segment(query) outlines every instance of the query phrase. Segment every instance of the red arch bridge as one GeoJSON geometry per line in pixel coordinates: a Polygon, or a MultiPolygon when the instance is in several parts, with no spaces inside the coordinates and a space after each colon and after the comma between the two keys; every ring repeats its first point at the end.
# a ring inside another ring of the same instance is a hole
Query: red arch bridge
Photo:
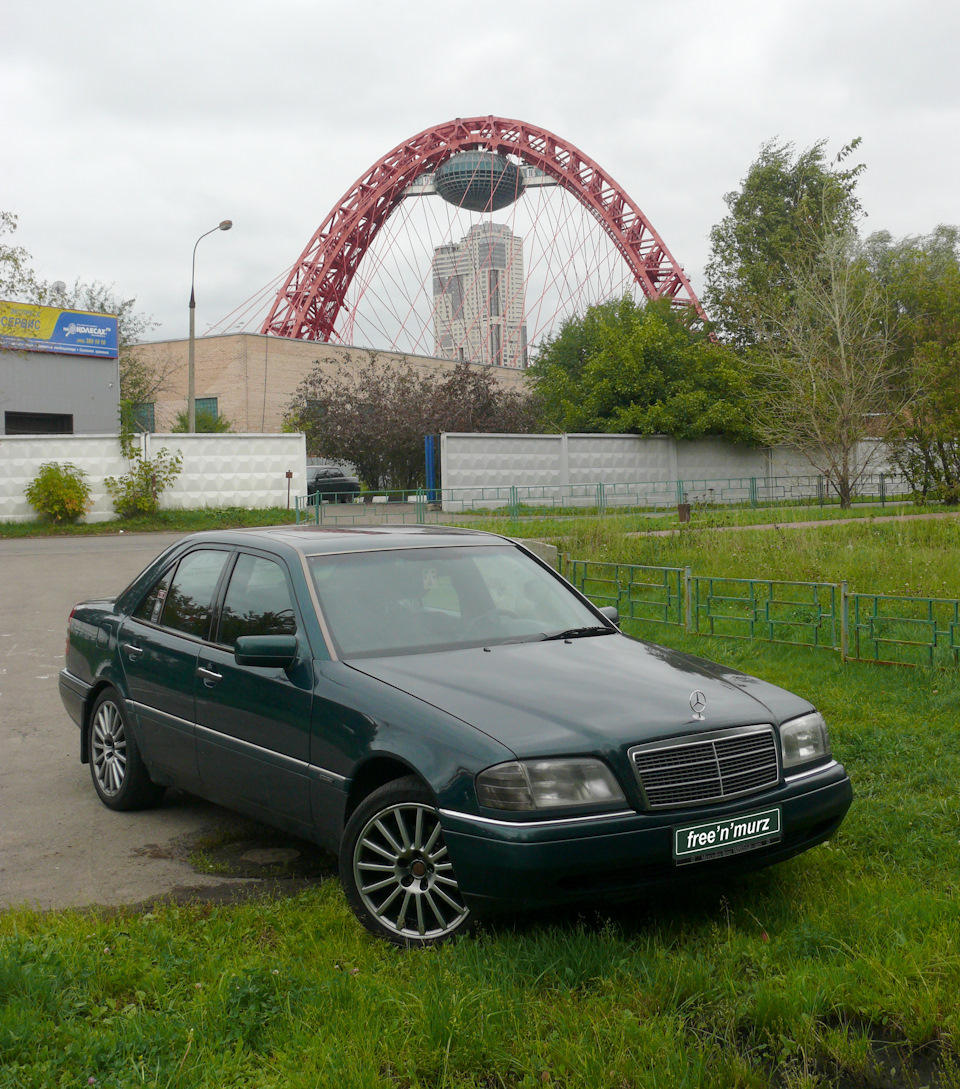
{"type": "Polygon", "coordinates": [[[528,347],[553,331],[560,320],[594,303],[629,293],[693,308],[700,318],[706,318],[687,277],[639,206],[605,170],[571,143],[547,130],[518,121],[489,116],[455,120],[426,129],[390,150],[356,181],[321,223],[278,291],[260,331],[278,336],[370,346],[515,366],[526,365],[528,347]]]}

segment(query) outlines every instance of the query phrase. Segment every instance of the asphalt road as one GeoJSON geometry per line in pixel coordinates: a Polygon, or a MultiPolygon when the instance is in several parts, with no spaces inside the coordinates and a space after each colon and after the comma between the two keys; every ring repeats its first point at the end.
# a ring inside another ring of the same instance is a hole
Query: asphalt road
{"type": "Polygon", "coordinates": [[[180,791],[168,791],[158,809],[118,814],[101,805],[90,780],[89,767],[79,762],[80,733],[61,703],[58,687],[69,613],[77,601],[114,596],[179,534],[117,534],[106,536],[0,540],[0,908],[21,905],[42,909],[145,904],[160,899],[230,901],[259,893],[288,894],[336,872],[335,861],[318,847],[262,826],[180,791]],[[198,873],[187,860],[196,847],[213,863],[214,874],[198,873]]]}
{"type": "Polygon", "coordinates": [[[72,605],[82,599],[114,596],[177,535],[164,534],[118,534],[114,536],[0,540],[0,907],[22,904],[40,908],[137,903],[172,895],[179,898],[223,886],[224,878],[197,874],[185,861],[191,844],[237,819],[224,810],[178,792],[169,792],[161,808],[139,813],[114,813],[102,805],[93,791],[88,766],[79,763],[79,732],[61,704],[56,680],[63,663],[66,623],[72,605]]]}

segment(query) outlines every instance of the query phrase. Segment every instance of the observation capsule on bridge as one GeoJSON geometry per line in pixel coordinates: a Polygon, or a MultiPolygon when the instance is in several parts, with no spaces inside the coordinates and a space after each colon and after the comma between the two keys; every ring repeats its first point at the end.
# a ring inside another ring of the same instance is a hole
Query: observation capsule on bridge
{"type": "Polygon", "coordinates": [[[519,167],[505,157],[489,151],[469,151],[453,155],[436,170],[433,180],[437,193],[450,204],[478,213],[497,211],[515,202],[523,191],[523,179],[519,167]]]}

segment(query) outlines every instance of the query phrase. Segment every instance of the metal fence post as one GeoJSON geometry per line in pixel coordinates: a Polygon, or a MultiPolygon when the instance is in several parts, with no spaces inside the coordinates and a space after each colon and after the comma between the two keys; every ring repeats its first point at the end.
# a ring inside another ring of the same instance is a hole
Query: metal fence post
{"type": "Polygon", "coordinates": [[[881,505],[885,506],[886,491],[885,474],[881,473],[879,476],[881,505]]]}
{"type": "Polygon", "coordinates": [[[519,508],[518,491],[516,485],[511,485],[509,495],[509,512],[511,520],[519,520],[519,508]]]}
{"type": "Polygon", "coordinates": [[[605,513],[606,506],[605,499],[605,490],[603,482],[598,482],[597,487],[597,507],[598,515],[605,513]]]}
{"type": "Polygon", "coordinates": [[[692,605],[692,576],[691,569],[688,565],[684,570],[683,580],[684,586],[685,610],[685,629],[688,633],[693,631],[693,627],[692,618],[693,614],[692,605]]]}
{"type": "Polygon", "coordinates": [[[849,634],[848,611],[849,607],[848,588],[848,584],[846,580],[840,582],[841,627],[841,657],[842,661],[846,661],[848,657],[849,647],[849,634]]]}
{"type": "Polygon", "coordinates": [[[752,507],[755,508],[758,506],[758,490],[756,477],[750,477],[750,502],[752,507]]]}
{"type": "Polygon", "coordinates": [[[426,483],[430,502],[436,502],[436,454],[437,436],[427,434],[424,438],[425,452],[425,463],[426,483]]]}
{"type": "Polygon", "coordinates": [[[426,495],[423,489],[418,488],[415,495],[416,513],[416,524],[425,524],[426,499],[426,495]]]}

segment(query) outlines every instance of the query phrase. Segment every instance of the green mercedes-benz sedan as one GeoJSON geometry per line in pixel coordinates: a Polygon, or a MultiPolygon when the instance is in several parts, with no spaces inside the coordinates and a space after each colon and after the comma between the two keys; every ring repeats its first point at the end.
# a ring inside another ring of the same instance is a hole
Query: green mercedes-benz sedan
{"type": "Polygon", "coordinates": [[[754,677],[621,634],[615,609],[598,609],[524,547],[497,535],[440,527],[310,527],[199,533],[166,550],[115,599],[84,602],[71,612],[60,696],[81,731],[80,753],[102,802],[117,811],[146,807],[174,785],[327,846],[339,854],[341,879],[352,909],[371,932],[400,944],[421,945],[451,937],[483,910],[627,897],[656,884],[766,866],[820,844],[836,830],[853,800],[849,777],[832,757],[825,720],[808,701],[754,677]]]}

